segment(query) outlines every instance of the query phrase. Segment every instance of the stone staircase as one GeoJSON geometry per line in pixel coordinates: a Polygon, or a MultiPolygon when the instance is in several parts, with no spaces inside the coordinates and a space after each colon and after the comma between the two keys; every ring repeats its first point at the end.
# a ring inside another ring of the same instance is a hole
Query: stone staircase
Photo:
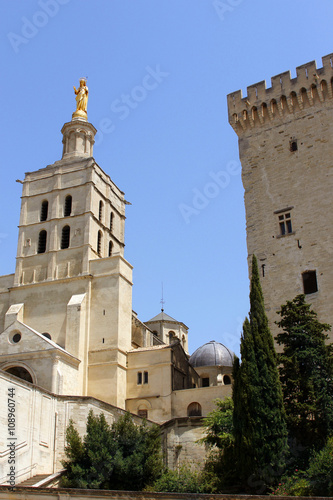
{"type": "Polygon", "coordinates": [[[18,484],[19,487],[24,486],[24,487],[27,486],[31,487],[50,476],[52,474],[38,474],[18,484]]]}

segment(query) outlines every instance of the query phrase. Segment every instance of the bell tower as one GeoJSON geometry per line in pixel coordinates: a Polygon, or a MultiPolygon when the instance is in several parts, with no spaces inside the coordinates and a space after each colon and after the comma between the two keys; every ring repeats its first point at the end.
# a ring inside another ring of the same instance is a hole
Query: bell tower
{"type": "Polygon", "coordinates": [[[93,157],[94,137],[97,131],[93,125],[87,121],[86,111],[77,108],[70,122],[64,124],[61,131],[63,135],[63,150],[62,159],[37,171],[26,173],[23,186],[15,278],[15,286],[82,275],[89,273],[89,260],[118,255],[123,256],[124,245],[125,195],[112,181],[96,163],[93,157]]]}
{"type": "Polygon", "coordinates": [[[88,122],[87,111],[88,90],[85,80],[81,79],[79,88],[74,90],[76,97],[76,109],[71,120],[62,127],[63,143],[62,159],[41,169],[26,173],[23,184],[15,275],[3,276],[0,298],[0,325],[3,329],[0,365],[19,358],[34,375],[35,384],[60,393],[71,390],[73,394],[90,395],[124,408],[126,395],[126,369],[127,353],[131,348],[132,290],[132,267],[124,258],[124,233],[126,201],[122,192],[96,162],[92,155],[96,128],[88,122]],[[11,343],[13,326],[20,331],[19,341],[11,343]]]}

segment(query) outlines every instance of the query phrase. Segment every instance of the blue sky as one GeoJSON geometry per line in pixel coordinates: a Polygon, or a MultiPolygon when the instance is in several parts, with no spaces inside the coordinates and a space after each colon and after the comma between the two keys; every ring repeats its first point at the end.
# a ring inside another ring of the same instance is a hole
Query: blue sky
{"type": "Polygon", "coordinates": [[[316,5],[308,0],[218,0],[41,0],[1,1],[1,40],[3,68],[1,86],[2,150],[0,210],[3,215],[0,225],[0,275],[14,272],[20,204],[21,185],[14,180],[24,178],[24,173],[42,168],[61,158],[62,147],[60,130],[75,109],[73,85],[78,86],[80,76],[87,76],[89,90],[88,119],[99,130],[94,151],[95,160],[122,190],[132,205],[127,207],[125,258],[134,266],[133,307],[143,322],[159,313],[162,281],[164,286],[165,312],[189,326],[189,352],[211,339],[220,341],[238,353],[241,326],[249,308],[245,216],[236,136],[227,120],[226,94],[241,88],[245,96],[247,86],[265,79],[269,87],[271,76],[289,70],[294,78],[296,67],[314,59],[321,67],[321,57],[333,51],[332,34],[333,6],[331,0],[323,0],[316,5]],[[216,177],[224,180],[218,186],[216,177]]]}

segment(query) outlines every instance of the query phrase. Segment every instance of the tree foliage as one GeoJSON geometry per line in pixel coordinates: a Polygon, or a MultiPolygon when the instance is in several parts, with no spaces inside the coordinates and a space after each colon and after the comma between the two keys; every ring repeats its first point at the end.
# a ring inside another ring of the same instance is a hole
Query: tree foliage
{"type": "Polygon", "coordinates": [[[129,413],[122,416],[110,428],[103,413],[96,417],[90,410],[87,421],[86,434],[82,440],[71,421],[66,432],[67,445],[65,449],[66,459],[63,463],[67,473],[61,482],[64,487],[102,489],[140,490],[152,483],[162,474],[162,462],[159,426],[148,426],[145,422],[139,426],[135,425],[129,413]]]}
{"type": "Polygon", "coordinates": [[[276,356],[273,339],[268,326],[268,320],[265,313],[263,297],[256,258],[253,255],[250,300],[250,318],[244,321],[241,343],[241,352],[242,364],[237,359],[234,364],[234,382],[233,391],[234,411],[233,418],[235,445],[234,449],[237,474],[243,482],[248,484],[250,476],[254,476],[267,482],[267,467],[277,476],[284,464],[287,451],[287,431],[281,386],[278,373],[276,356]]]}
{"type": "Polygon", "coordinates": [[[308,449],[314,445],[317,449],[324,445],[329,435],[333,434],[333,346],[325,343],[328,338],[326,332],[330,329],[330,325],[318,322],[316,313],[310,309],[310,305],[306,303],[304,295],[299,295],[292,301],[288,301],[279,312],[281,319],[277,324],[283,330],[277,336],[277,342],[283,346],[283,351],[279,357],[280,363],[280,374],[282,385],[289,433],[297,442],[308,449]]]}
{"type": "Polygon", "coordinates": [[[211,447],[215,447],[223,449],[233,444],[233,409],[234,407],[232,397],[228,397],[223,400],[219,399],[215,399],[216,408],[206,416],[203,422],[203,426],[206,432],[204,437],[201,441],[211,447]]]}
{"type": "Polygon", "coordinates": [[[207,491],[205,483],[203,479],[203,474],[197,470],[193,470],[188,464],[182,464],[179,469],[175,470],[166,469],[161,476],[161,477],[156,480],[151,488],[149,488],[150,491],[163,492],[192,493],[204,493],[207,491]]]}

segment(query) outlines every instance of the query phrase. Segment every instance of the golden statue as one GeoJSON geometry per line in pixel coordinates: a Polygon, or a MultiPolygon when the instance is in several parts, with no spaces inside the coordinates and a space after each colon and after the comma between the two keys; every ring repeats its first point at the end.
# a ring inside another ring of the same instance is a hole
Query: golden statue
{"type": "Polygon", "coordinates": [[[73,86],[76,97],[75,96],[76,101],[76,110],[73,114],[73,117],[80,117],[87,118],[87,114],[88,92],[88,88],[86,85],[86,79],[81,77],[80,82],[80,86],[77,90],[75,86],[74,87],[73,86]]]}

